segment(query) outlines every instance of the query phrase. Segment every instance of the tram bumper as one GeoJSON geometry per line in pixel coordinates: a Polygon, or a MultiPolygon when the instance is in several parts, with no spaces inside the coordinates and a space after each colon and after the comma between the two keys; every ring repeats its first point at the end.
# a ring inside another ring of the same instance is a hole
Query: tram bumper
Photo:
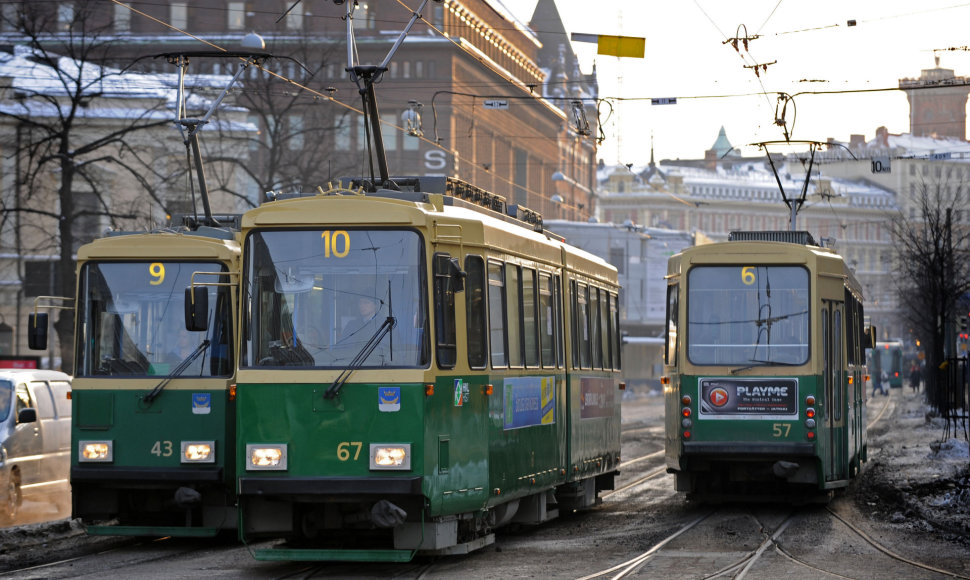
{"type": "MultiPolygon", "coordinates": [[[[733,441],[729,442],[684,442],[683,459],[687,467],[687,471],[694,472],[719,471],[725,473],[731,481],[750,481],[783,480],[792,484],[817,484],[819,475],[817,460],[817,451],[814,443],[800,442],[795,443],[751,442],[733,441]]],[[[683,491],[690,489],[690,485],[686,481],[677,488],[683,491]]]]}

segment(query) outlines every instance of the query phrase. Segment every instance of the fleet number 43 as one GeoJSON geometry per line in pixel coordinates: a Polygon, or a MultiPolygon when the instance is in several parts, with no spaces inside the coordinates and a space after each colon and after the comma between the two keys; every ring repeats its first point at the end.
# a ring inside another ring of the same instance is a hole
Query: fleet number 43
{"type": "Polygon", "coordinates": [[[785,423],[773,423],[772,426],[772,436],[777,438],[782,437],[788,438],[791,428],[791,424],[785,423]]]}

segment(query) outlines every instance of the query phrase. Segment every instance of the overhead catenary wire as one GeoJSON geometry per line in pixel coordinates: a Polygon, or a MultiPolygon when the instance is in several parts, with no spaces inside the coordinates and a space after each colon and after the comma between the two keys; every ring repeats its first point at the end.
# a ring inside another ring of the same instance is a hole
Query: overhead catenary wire
{"type": "MultiPolygon", "coordinates": [[[[337,105],[355,113],[366,116],[364,111],[336,99],[330,95],[326,95],[314,89],[260,65],[257,67],[268,74],[326,101],[337,105]]],[[[166,27],[171,30],[194,39],[216,50],[227,52],[226,48],[174,26],[166,21],[157,18],[135,8],[129,4],[120,0],[110,0],[115,4],[166,27]]],[[[510,179],[496,173],[492,173],[493,177],[509,186],[513,190],[518,189],[545,200],[549,203],[557,203],[552,201],[552,195],[545,195],[526,186],[517,184],[510,179]]],[[[474,166],[473,161],[465,158],[456,150],[447,149],[423,136],[418,138],[433,147],[451,154],[461,161],[474,166]]],[[[574,211],[585,217],[591,215],[581,206],[564,203],[558,205],[574,211]]],[[[386,125],[405,134],[407,129],[397,124],[387,123],[382,122],[382,125],[386,125]]],[[[528,90],[526,86],[519,81],[520,86],[528,90]]],[[[397,0],[402,6],[407,7],[401,0],[397,0]]],[[[440,34],[444,36],[442,32],[436,28],[432,27],[440,34]]],[[[509,80],[504,75],[500,75],[505,80],[509,80]]],[[[421,18],[427,24],[427,19],[421,18]]]]}

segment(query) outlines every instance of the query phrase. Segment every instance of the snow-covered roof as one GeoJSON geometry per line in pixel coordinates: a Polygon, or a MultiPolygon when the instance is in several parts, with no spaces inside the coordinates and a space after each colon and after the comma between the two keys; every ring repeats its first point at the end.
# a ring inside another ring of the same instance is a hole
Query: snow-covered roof
{"type": "MultiPolygon", "coordinates": [[[[43,60],[44,55],[28,47],[15,45],[12,52],[0,51],[0,76],[16,95],[25,96],[66,97],[63,77],[69,78],[73,84],[79,82],[84,85],[84,94],[101,99],[118,99],[110,104],[96,102],[78,112],[78,117],[89,118],[173,118],[177,98],[178,74],[171,74],[123,72],[119,69],[87,63],[80,64],[72,58],[55,55],[57,71],[43,60]],[[144,100],[162,101],[165,105],[158,110],[147,111],[144,100]]],[[[215,97],[230,82],[231,75],[186,75],[184,84],[186,88],[185,104],[187,110],[204,111],[210,107],[215,97]],[[199,94],[200,89],[210,93],[213,98],[199,94]]],[[[49,116],[57,113],[50,101],[22,99],[16,102],[8,101],[2,104],[2,110],[7,114],[49,116]]],[[[235,123],[237,129],[247,129],[248,124],[235,123]]]]}

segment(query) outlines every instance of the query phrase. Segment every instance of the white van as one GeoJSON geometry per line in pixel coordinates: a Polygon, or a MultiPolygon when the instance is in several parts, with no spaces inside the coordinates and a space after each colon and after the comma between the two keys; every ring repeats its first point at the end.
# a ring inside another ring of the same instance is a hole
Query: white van
{"type": "Polygon", "coordinates": [[[0,524],[10,524],[15,522],[24,497],[48,499],[60,506],[69,503],[70,440],[71,436],[71,376],[57,371],[0,369],[0,524]]]}

